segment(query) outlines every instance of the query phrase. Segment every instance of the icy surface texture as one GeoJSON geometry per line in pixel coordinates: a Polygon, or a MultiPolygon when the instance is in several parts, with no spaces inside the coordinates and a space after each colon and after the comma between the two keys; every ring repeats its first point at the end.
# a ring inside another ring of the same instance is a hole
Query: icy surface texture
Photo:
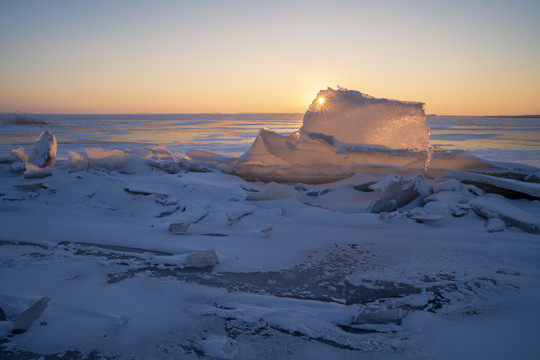
{"type": "Polygon", "coordinates": [[[57,150],[57,141],[55,135],[46,129],[39,137],[35,143],[28,158],[28,161],[33,164],[40,167],[50,167],[54,166],[56,158],[57,150]]]}
{"type": "Polygon", "coordinates": [[[302,130],[308,132],[313,132],[331,135],[343,143],[381,145],[396,149],[427,150],[429,137],[429,129],[423,107],[424,103],[414,102],[405,102],[394,100],[374,98],[358,91],[342,89],[334,90],[330,88],[319,92],[304,116],[302,130]]]}

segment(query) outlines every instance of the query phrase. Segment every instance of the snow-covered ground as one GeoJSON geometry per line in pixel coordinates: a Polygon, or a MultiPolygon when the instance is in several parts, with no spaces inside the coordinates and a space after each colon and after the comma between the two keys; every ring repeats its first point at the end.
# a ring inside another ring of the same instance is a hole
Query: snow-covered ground
{"type": "Polygon", "coordinates": [[[490,233],[485,221],[466,206],[473,199],[493,200],[514,206],[534,216],[539,216],[538,200],[508,200],[499,195],[475,195],[463,186],[439,185],[439,179],[428,179],[428,186],[441,190],[431,195],[426,205],[412,204],[392,213],[375,214],[366,211],[380,190],[367,192],[354,189],[381,176],[359,175],[338,183],[314,186],[279,185],[268,194],[270,200],[245,200],[270,186],[217,172],[169,174],[149,168],[134,176],[98,169],[70,173],[68,168],[52,168],[52,176],[42,179],[3,178],[1,184],[1,280],[0,305],[7,319],[1,323],[4,357],[9,358],[11,350],[47,354],[76,350],[85,356],[93,352],[105,357],[146,358],[448,358],[535,359],[540,353],[536,332],[540,314],[536,309],[540,300],[540,237],[513,227],[490,233]],[[9,337],[15,320],[24,310],[45,295],[51,299],[47,309],[27,333],[9,337]],[[207,250],[215,250],[220,263],[209,270],[188,267],[187,255],[207,250]],[[355,320],[358,315],[369,310],[383,313],[401,308],[401,316],[390,314],[389,321],[355,320]],[[409,214],[415,205],[444,216],[441,220],[416,221],[409,214]],[[171,223],[189,222],[195,220],[183,234],[167,231],[171,223]],[[459,217],[450,215],[456,204],[461,204],[465,214],[459,217]]]}
{"type": "MultiPolygon", "coordinates": [[[[84,152],[73,146],[69,157],[59,157],[53,167],[38,168],[19,151],[1,159],[0,171],[0,359],[59,358],[186,359],[539,359],[540,353],[537,330],[540,319],[540,191],[538,169],[516,165],[480,173],[461,170],[431,172],[356,168],[342,180],[322,184],[249,182],[230,173],[235,160],[205,151],[193,152],[191,160],[164,147],[141,147],[123,151],[92,148],[84,152]],[[31,327],[25,329],[21,318],[30,318],[31,327]]],[[[314,150],[309,144],[294,151],[314,150]]],[[[48,149],[40,149],[37,154],[47,155],[48,149]]]]}

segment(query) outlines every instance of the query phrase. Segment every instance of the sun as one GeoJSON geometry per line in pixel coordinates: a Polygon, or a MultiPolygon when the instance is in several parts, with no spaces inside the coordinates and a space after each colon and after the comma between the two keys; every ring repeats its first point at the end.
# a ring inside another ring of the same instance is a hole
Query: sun
{"type": "Polygon", "coordinates": [[[319,97],[317,101],[319,105],[322,105],[325,101],[326,100],[322,97],[319,97]]]}

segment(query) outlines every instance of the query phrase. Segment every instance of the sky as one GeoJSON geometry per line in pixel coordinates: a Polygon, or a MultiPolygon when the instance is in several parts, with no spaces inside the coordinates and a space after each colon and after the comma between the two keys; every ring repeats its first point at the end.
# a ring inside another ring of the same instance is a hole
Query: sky
{"type": "Polygon", "coordinates": [[[426,113],[462,115],[491,115],[540,114],[540,0],[366,1],[293,1],[162,1],[112,0],[108,1],[0,0],[0,112],[49,113],[177,113],[304,112],[320,89],[343,87],[378,97],[424,102],[426,113]]]}

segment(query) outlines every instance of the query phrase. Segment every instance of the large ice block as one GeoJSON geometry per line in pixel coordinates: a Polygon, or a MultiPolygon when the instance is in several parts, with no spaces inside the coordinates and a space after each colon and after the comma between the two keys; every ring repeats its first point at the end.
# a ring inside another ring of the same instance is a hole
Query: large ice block
{"type": "Polygon", "coordinates": [[[342,89],[334,90],[329,88],[319,92],[304,116],[302,130],[306,132],[313,132],[331,135],[342,143],[347,143],[373,145],[382,145],[394,149],[424,150],[428,149],[429,129],[424,111],[424,104],[419,102],[408,102],[371,97],[358,91],[342,89]]]}

